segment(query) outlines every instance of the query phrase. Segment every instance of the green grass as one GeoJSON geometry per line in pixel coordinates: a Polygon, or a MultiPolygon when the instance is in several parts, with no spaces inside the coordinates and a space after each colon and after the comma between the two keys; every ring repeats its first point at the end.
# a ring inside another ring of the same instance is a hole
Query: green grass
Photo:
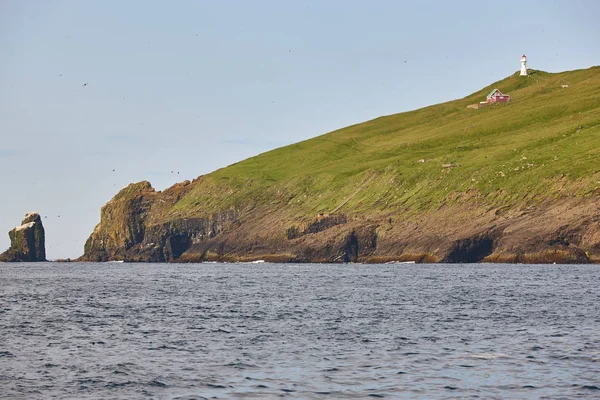
{"type": "Polygon", "coordinates": [[[521,207],[562,195],[586,195],[600,187],[600,66],[587,69],[554,74],[538,71],[527,77],[519,77],[517,73],[464,98],[408,112],[378,118],[256,156],[206,175],[193,184],[192,189],[175,204],[166,218],[171,219],[189,215],[208,214],[233,207],[244,209],[257,205],[286,209],[292,217],[312,216],[319,212],[330,212],[374,174],[373,179],[339,211],[347,213],[358,212],[365,213],[394,212],[407,214],[435,209],[444,203],[462,200],[467,192],[480,194],[479,198],[493,206],[521,207]],[[467,109],[466,105],[482,101],[494,87],[511,96],[511,102],[475,110],[467,109]],[[450,169],[440,167],[447,162],[460,165],[450,169]]]}

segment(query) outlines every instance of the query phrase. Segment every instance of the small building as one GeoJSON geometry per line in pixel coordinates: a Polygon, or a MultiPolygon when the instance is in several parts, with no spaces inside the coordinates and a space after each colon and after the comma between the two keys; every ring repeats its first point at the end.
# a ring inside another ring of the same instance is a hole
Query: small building
{"type": "Polygon", "coordinates": [[[482,101],[478,103],[469,105],[468,104],[467,108],[474,109],[478,109],[487,106],[491,104],[505,103],[510,101],[510,96],[501,93],[498,89],[495,89],[487,96],[486,101],[482,101]]]}
{"type": "Polygon", "coordinates": [[[502,94],[498,89],[494,89],[486,98],[486,102],[489,104],[502,103],[510,101],[510,97],[511,96],[502,94]]]}

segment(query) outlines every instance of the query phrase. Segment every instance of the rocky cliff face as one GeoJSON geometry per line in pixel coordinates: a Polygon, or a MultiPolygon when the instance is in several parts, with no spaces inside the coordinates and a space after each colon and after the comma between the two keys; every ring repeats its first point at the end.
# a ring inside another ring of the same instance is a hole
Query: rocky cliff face
{"type": "Polygon", "coordinates": [[[474,202],[453,204],[435,211],[406,218],[396,211],[367,218],[360,214],[319,215],[306,218],[292,217],[285,207],[259,206],[254,205],[211,214],[165,219],[164,211],[175,209],[180,198],[193,184],[185,183],[161,193],[154,190],[147,181],[126,187],[102,208],[101,221],[88,240],[81,260],[90,261],[118,260],[156,262],[246,261],[259,260],[278,262],[364,262],[375,263],[401,261],[459,263],[463,262],[584,263],[600,260],[600,195],[583,198],[566,198],[545,202],[534,208],[507,211],[489,208],[483,203],[474,202]]]}
{"type": "Polygon", "coordinates": [[[0,261],[11,262],[27,262],[46,261],[45,244],[45,233],[40,215],[34,212],[28,212],[25,216],[20,226],[16,227],[9,232],[9,236],[11,241],[11,245],[9,249],[0,255],[0,261]]]}
{"type": "Polygon", "coordinates": [[[101,223],[96,228],[85,244],[85,254],[87,261],[123,260],[132,247],[143,241],[146,229],[146,222],[151,205],[156,193],[148,181],[129,185],[101,208],[101,223]]]}
{"type": "Polygon", "coordinates": [[[167,262],[176,260],[193,245],[214,237],[224,231],[228,225],[237,219],[235,211],[231,210],[209,216],[174,219],[166,221],[153,215],[165,207],[173,206],[190,182],[177,185],[170,190],[162,193],[155,191],[147,180],[128,186],[101,208],[101,221],[85,244],[85,253],[79,260],[86,261],[114,261],[118,260],[135,261],[167,262]]]}

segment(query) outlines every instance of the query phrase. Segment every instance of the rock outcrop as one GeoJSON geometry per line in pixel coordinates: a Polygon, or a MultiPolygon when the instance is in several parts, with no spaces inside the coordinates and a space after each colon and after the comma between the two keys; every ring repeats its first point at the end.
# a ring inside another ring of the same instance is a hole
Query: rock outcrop
{"type": "Polygon", "coordinates": [[[188,191],[203,184],[198,182],[177,185],[162,192],[155,191],[148,182],[132,184],[120,192],[102,208],[101,221],[87,241],[82,261],[188,262],[215,261],[228,262],[262,260],[277,262],[351,262],[379,263],[401,261],[461,263],[486,262],[531,263],[584,263],[597,260],[600,254],[599,195],[582,198],[567,198],[546,202],[531,210],[515,210],[505,215],[495,210],[472,204],[455,204],[406,220],[393,213],[368,218],[359,214],[349,215],[312,216],[303,221],[289,215],[284,208],[274,209],[269,205],[251,205],[205,214],[170,216],[188,191]]]}
{"type": "Polygon", "coordinates": [[[101,208],[101,220],[85,244],[85,253],[79,260],[84,261],[121,261],[168,262],[176,260],[193,245],[215,237],[237,218],[235,211],[231,210],[203,217],[181,218],[169,220],[152,216],[161,212],[161,208],[173,206],[185,191],[190,182],[177,185],[163,192],[156,192],[147,180],[127,186],[101,208]]]}
{"type": "Polygon", "coordinates": [[[9,232],[9,236],[11,241],[11,245],[9,249],[0,255],[0,261],[9,262],[33,262],[46,261],[45,244],[45,233],[41,218],[39,214],[34,212],[28,212],[25,216],[20,226],[16,227],[9,232]]]}

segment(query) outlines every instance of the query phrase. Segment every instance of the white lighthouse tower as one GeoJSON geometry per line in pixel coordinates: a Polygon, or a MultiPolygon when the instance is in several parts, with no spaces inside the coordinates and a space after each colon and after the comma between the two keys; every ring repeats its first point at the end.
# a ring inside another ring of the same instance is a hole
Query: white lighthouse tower
{"type": "Polygon", "coordinates": [[[523,53],[521,60],[521,67],[520,76],[526,76],[528,75],[526,66],[527,60],[526,56],[523,53]]]}

